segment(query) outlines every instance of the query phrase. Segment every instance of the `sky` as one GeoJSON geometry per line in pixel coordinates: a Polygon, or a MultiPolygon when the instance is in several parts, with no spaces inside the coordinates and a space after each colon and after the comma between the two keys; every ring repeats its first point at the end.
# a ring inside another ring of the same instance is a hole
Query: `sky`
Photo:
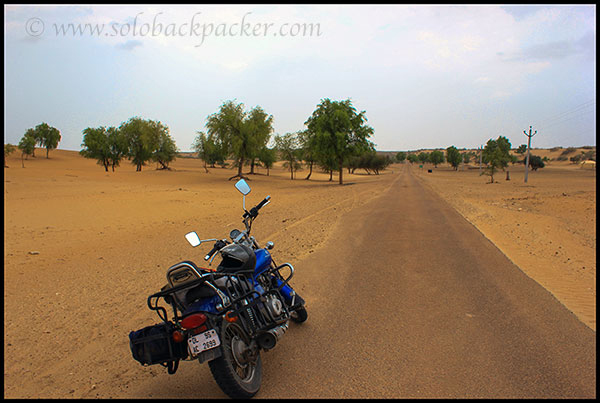
{"type": "Polygon", "coordinates": [[[507,137],[515,148],[528,142],[523,131],[537,131],[531,146],[541,148],[596,145],[596,5],[503,6],[499,5],[210,5],[135,5],[127,6],[31,6],[5,5],[4,74],[4,142],[17,145],[26,130],[44,121],[60,130],[62,138],[58,149],[81,150],[82,132],[86,127],[117,126],[135,116],[166,123],[180,151],[190,151],[198,131],[206,131],[206,119],[228,100],[243,103],[247,112],[258,105],[273,117],[274,135],[299,131],[322,99],[351,100],[354,107],[365,114],[374,133],[370,139],[381,152],[435,148],[476,148],[501,135],[507,137]]]}

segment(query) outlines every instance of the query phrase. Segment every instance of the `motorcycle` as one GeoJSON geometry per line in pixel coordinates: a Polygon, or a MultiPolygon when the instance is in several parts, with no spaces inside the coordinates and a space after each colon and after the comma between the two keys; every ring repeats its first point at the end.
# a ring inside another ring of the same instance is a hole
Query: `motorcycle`
{"type": "Polygon", "coordinates": [[[185,238],[194,247],[214,241],[213,247],[203,258],[210,263],[208,268],[198,266],[191,261],[186,260],[169,267],[166,274],[167,283],[160,291],[149,296],[147,302],[149,309],[154,310],[163,322],[130,332],[129,338],[132,357],[143,365],[159,364],[167,368],[168,374],[175,374],[180,361],[192,361],[207,362],[214,379],[223,392],[232,398],[251,398],[259,391],[262,379],[262,362],[260,352],[273,349],[289,327],[289,320],[300,323],[307,320],[305,301],[294,290],[289,283],[294,274],[294,268],[290,263],[276,264],[269,251],[273,249],[273,243],[268,241],[263,249],[251,234],[251,227],[261,208],[270,203],[270,195],[248,211],[245,198],[251,190],[246,181],[242,179],[234,185],[243,196],[243,221],[246,230],[233,229],[229,235],[229,239],[201,239],[196,232],[186,233],[185,238]],[[218,254],[222,259],[216,268],[209,267],[218,254]],[[173,316],[169,318],[165,304],[172,309],[173,316]]]}

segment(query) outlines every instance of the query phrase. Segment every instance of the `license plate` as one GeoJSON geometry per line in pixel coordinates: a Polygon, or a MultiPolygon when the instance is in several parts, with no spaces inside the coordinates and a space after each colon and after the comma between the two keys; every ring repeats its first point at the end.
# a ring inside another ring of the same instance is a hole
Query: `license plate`
{"type": "Polygon", "coordinates": [[[216,347],[220,345],[220,340],[217,333],[214,329],[212,329],[202,333],[192,336],[188,338],[188,348],[191,356],[194,357],[202,352],[216,347]]]}

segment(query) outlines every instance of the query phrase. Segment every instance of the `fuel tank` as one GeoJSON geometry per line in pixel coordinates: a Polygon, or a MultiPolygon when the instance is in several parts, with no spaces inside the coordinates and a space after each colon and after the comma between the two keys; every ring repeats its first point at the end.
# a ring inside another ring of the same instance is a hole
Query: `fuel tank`
{"type": "Polygon", "coordinates": [[[270,253],[265,249],[258,249],[254,251],[256,256],[256,263],[254,272],[255,276],[260,274],[270,267],[272,260],[270,253]]]}

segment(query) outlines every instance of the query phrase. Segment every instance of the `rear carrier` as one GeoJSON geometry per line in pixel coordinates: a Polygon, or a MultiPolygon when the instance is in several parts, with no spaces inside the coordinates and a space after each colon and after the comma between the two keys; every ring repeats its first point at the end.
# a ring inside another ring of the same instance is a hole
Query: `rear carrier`
{"type": "MultiPolygon", "coordinates": [[[[281,288],[286,285],[293,275],[293,268],[287,263],[272,270],[278,273],[285,265],[291,268],[290,276],[281,282],[279,287],[265,292],[252,278],[253,270],[233,273],[206,271],[197,267],[191,261],[184,261],[173,266],[167,272],[168,284],[159,292],[149,296],[147,302],[148,308],[155,311],[164,322],[129,333],[132,356],[143,365],[160,364],[168,368],[170,374],[175,373],[179,360],[190,358],[187,341],[188,333],[181,329],[181,321],[187,316],[196,312],[204,312],[208,314],[210,325],[216,328],[224,316],[227,321],[237,321],[252,338],[281,327],[289,317],[289,310],[284,305],[274,310],[270,301],[281,297],[281,288]],[[161,299],[172,308],[173,314],[172,320],[168,319],[167,309],[159,303],[161,299]]],[[[210,357],[216,357],[213,353],[210,357]]]]}

